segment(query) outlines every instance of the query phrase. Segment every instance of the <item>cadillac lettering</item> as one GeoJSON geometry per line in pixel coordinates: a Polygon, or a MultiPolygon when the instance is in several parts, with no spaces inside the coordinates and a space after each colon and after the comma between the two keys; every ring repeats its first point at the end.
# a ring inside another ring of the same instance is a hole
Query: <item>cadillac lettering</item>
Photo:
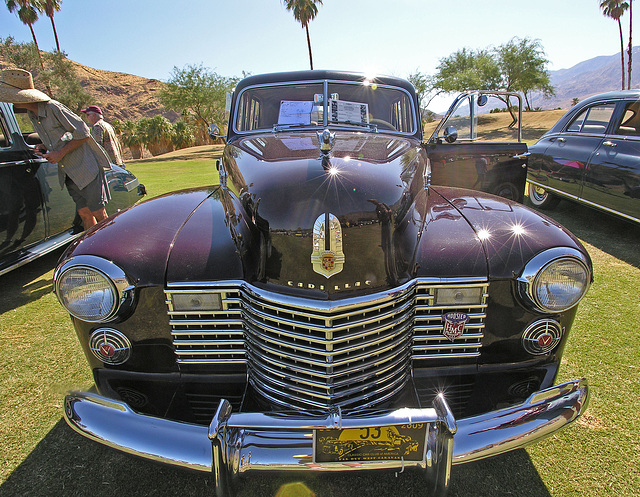
{"type": "Polygon", "coordinates": [[[458,99],[439,127],[424,141],[416,90],[405,80],[331,71],[306,71],[250,76],[239,83],[231,96],[225,149],[211,186],[180,191],[143,202],[94,227],[71,245],[55,270],[54,289],[61,304],[68,310],[95,380],[95,391],[67,393],[64,416],[71,427],[95,441],[155,461],[213,474],[217,496],[230,495],[264,471],[288,473],[387,470],[392,479],[412,470],[425,474],[416,494],[437,495],[447,491],[452,467],[515,449],[557,432],[576,420],[585,410],[589,391],[584,378],[555,384],[578,304],[592,281],[592,263],[583,245],[563,227],[520,204],[526,175],[526,145],[519,142],[482,142],[473,130],[488,92],[470,92],[458,99]],[[462,104],[469,110],[467,124],[461,123],[462,104]]]}

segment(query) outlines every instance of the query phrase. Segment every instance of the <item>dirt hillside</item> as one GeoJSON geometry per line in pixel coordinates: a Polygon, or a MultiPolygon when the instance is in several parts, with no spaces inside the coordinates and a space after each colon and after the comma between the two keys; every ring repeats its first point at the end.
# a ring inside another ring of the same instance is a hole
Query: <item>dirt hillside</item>
{"type": "Polygon", "coordinates": [[[88,92],[93,98],[92,103],[101,107],[107,121],[117,119],[121,121],[130,120],[134,121],[142,117],[152,117],[159,114],[174,122],[180,117],[176,112],[165,110],[160,102],[159,93],[165,83],[158,80],[145,78],[124,73],[114,72],[95,69],[73,62],[79,80],[84,90],[88,92]]]}

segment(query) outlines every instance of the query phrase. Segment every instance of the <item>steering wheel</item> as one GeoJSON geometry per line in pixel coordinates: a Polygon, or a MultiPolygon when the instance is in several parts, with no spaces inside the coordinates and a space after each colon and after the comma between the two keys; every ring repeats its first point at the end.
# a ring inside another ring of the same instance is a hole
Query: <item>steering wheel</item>
{"type": "Polygon", "coordinates": [[[370,119],[368,124],[372,124],[378,126],[378,128],[386,129],[390,130],[397,131],[396,127],[389,123],[389,122],[379,119],[370,119]]]}

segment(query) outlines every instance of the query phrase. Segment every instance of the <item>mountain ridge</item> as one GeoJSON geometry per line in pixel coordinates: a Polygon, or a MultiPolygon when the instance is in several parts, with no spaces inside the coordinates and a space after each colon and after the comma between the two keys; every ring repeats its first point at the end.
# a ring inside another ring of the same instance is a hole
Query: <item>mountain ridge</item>
{"type": "MultiPolygon", "coordinates": [[[[598,56],[578,63],[571,68],[549,71],[551,84],[555,87],[556,95],[550,98],[545,98],[540,94],[535,94],[532,103],[532,107],[539,107],[545,110],[558,108],[567,109],[571,107],[575,98],[582,100],[590,96],[610,91],[621,90],[621,67],[620,52],[612,55],[598,56]]],[[[632,89],[640,88],[640,46],[635,46],[632,52],[633,59],[632,68],[632,89]]],[[[627,74],[625,65],[625,79],[627,74]]]]}

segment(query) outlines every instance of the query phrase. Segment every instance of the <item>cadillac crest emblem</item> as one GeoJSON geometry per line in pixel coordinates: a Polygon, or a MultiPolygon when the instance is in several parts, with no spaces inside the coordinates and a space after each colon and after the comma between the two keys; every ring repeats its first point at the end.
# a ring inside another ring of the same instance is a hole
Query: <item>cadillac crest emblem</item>
{"type": "Polygon", "coordinates": [[[313,231],[313,250],[311,256],[311,262],[315,272],[328,278],[342,271],[344,265],[345,259],[342,249],[342,231],[340,223],[337,217],[330,213],[324,213],[317,218],[314,224],[313,231]]]}

